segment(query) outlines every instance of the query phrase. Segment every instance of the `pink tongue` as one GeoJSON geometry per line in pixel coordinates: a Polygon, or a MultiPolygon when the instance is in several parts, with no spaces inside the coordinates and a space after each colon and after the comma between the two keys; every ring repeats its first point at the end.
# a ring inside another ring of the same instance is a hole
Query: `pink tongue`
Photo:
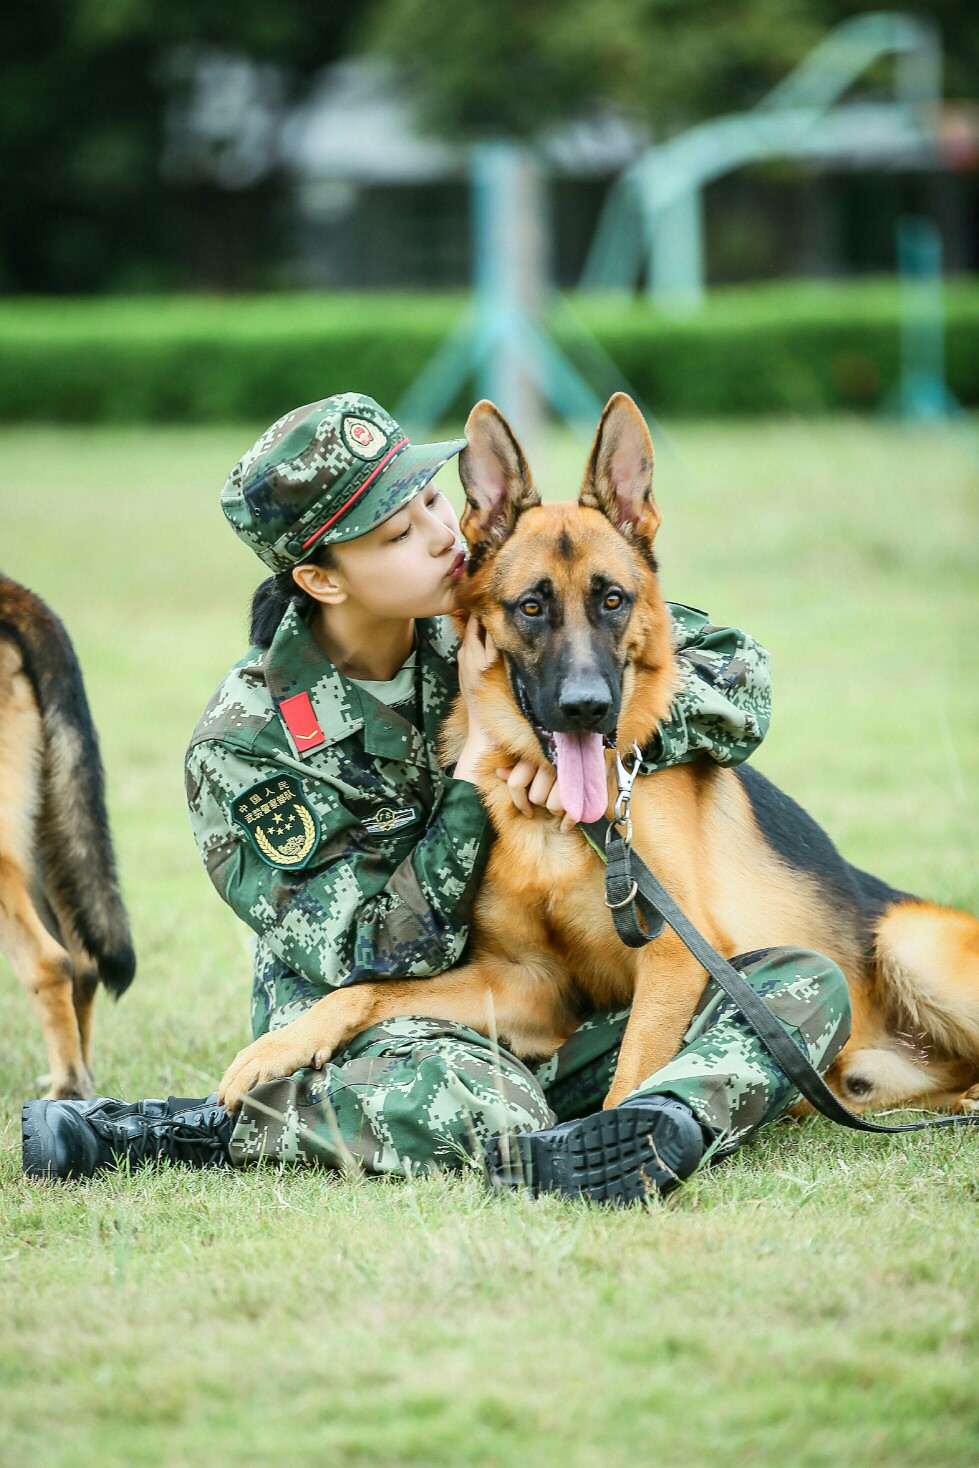
{"type": "Polygon", "coordinates": [[[577,822],[593,822],[605,814],[608,800],[606,771],[601,733],[567,734],[554,732],[553,737],[556,747],[558,788],[564,810],[577,822]]]}

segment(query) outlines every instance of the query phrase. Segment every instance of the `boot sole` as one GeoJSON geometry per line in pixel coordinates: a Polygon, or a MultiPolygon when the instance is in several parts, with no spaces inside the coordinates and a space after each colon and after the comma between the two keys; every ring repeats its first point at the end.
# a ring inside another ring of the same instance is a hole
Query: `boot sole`
{"type": "Polygon", "coordinates": [[[31,1177],[48,1178],[65,1176],[55,1166],[56,1149],[54,1136],[46,1120],[46,1109],[52,1103],[45,1101],[30,1101],[22,1107],[22,1161],[24,1174],[31,1177]]]}
{"type": "Polygon", "coordinates": [[[655,1193],[666,1194],[692,1173],[703,1156],[704,1142],[700,1126],[688,1111],[628,1105],[583,1118],[575,1127],[545,1140],[546,1133],[521,1134],[495,1138],[485,1152],[489,1182],[499,1189],[524,1187],[535,1197],[550,1191],[623,1207],[655,1193]]]}

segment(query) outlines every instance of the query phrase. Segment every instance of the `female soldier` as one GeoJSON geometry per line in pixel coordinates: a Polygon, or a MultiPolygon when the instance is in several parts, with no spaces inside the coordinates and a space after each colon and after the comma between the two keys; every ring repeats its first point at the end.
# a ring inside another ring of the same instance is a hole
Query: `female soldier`
{"type": "MultiPolygon", "coordinates": [[[[488,745],[472,695],[496,652],[471,621],[460,646],[449,615],[465,560],[457,519],[432,477],[466,441],[412,446],[395,420],[370,398],[347,393],[295,410],[270,427],[229,475],[221,500],[230,523],[273,572],[252,601],[252,648],[224,679],[193,735],[187,759],[187,793],[194,833],[214,886],[257,934],[251,1024],[256,1038],[289,1023],[330,989],[368,979],[435,975],[460,959],[493,832],[472,778],[488,745]],[[440,724],[459,691],[469,706],[469,738],[453,770],[440,769],[435,748],[440,724]]],[[[591,1018],[537,1073],[464,1026],[408,1016],[364,1031],[322,1070],[309,1069],[253,1088],[235,1119],[216,1101],[34,1102],[24,1109],[25,1167],[30,1172],[85,1176],[117,1159],[164,1156],[196,1165],[300,1160],[385,1174],[454,1166],[484,1151],[494,1181],[509,1182],[512,1167],[533,1185],[623,1202],[688,1175],[718,1136],[726,1150],[795,1097],[730,1006],[709,986],[681,1054],[617,1110],[594,1115],[608,1087],[628,1012],[591,1018]],[[518,1135],[519,1154],[493,1140],[518,1135]]],[[[647,772],[706,753],[727,764],[747,758],[767,729],[770,708],[766,652],[740,632],[712,627],[701,612],[672,606],[682,674],[675,706],[644,758],[647,772]]],[[[775,950],[740,960],[743,972],[824,1069],[845,1040],[848,1017],[845,982],[830,960],[794,950],[775,950]]],[[[500,771],[525,815],[535,803],[563,816],[552,768],[500,771]]]]}

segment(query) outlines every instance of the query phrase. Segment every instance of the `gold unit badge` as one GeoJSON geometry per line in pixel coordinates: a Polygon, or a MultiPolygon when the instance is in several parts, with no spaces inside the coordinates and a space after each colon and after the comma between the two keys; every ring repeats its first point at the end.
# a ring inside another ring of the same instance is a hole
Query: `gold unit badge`
{"type": "Polygon", "coordinates": [[[297,869],[306,865],[318,845],[320,828],[317,816],[303,794],[299,781],[291,776],[277,776],[252,787],[234,800],[231,808],[234,821],[245,831],[263,860],[270,865],[282,869],[297,869]]]}

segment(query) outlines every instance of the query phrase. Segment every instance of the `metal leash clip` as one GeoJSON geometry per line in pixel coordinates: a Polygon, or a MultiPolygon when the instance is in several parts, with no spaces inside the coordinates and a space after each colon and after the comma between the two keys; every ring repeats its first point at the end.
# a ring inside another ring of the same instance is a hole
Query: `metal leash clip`
{"type": "Polygon", "coordinates": [[[642,751],[635,742],[631,747],[631,752],[634,757],[632,766],[628,769],[617,749],[615,762],[618,793],[614,807],[614,822],[606,832],[606,847],[610,836],[616,826],[625,827],[621,832],[622,838],[627,846],[631,845],[633,837],[633,825],[630,812],[633,785],[642,765],[642,751]]]}

